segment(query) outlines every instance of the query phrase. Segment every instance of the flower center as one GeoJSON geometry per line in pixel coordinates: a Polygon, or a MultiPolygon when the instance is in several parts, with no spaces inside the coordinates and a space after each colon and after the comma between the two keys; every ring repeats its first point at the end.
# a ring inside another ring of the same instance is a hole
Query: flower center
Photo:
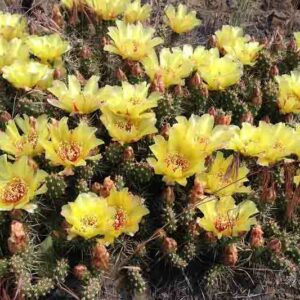
{"type": "Polygon", "coordinates": [[[26,195],[27,191],[27,186],[25,182],[22,179],[18,178],[14,178],[8,183],[7,183],[1,196],[2,196],[3,201],[9,204],[12,204],[17,203],[26,195]]]}
{"type": "Polygon", "coordinates": [[[37,145],[38,140],[38,136],[36,132],[37,131],[33,131],[26,136],[28,137],[24,136],[19,140],[15,142],[15,145],[18,150],[21,151],[23,150],[25,145],[29,143],[34,149],[37,145]]]}
{"type": "Polygon", "coordinates": [[[120,122],[116,122],[116,126],[122,130],[129,132],[131,132],[133,125],[133,123],[129,121],[118,121],[120,122]]]}
{"type": "Polygon", "coordinates": [[[167,167],[171,168],[174,172],[179,169],[180,169],[183,171],[187,170],[189,166],[189,162],[183,155],[177,154],[169,154],[167,158],[165,160],[167,167]]]}
{"type": "Polygon", "coordinates": [[[233,228],[234,224],[234,221],[229,218],[218,217],[214,224],[216,229],[220,232],[222,232],[229,228],[233,228]]]}
{"type": "Polygon", "coordinates": [[[123,228],[126,225],[127,221],[127,216],[124,210],[120,209],[118,209],[115,215],[115,220],[113,224],[113,226],[115,230],[119,230],[123,228]]]}
{"type": "Polygon", "coordinates": [[[81,230],[84,232],[90,229],[94,229],[97,228],[98,224],[98,218],[97,220],[96,216],[84,216],[86,217],[82,217],[80,220],[82,227],[81,225],[81,230]]]}
{"type": "Polygon", "coordinates": [[[58,149],[58,154],[62,160],[67,161],[75,162],[79,157],[81,153],[81,151],[80,146],[73,142],[66,143],[68,142],[62,142],[58,149]]]}

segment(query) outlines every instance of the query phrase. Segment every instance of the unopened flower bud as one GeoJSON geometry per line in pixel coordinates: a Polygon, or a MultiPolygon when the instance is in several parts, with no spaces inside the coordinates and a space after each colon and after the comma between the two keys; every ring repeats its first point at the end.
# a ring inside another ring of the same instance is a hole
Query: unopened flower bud
{"type": "Polygon", "coordinates": [[[28,237],[24,228],[24,226],[21,222],[17,221],[13,220],[15,221],[12,221],[10,229],[11,229],[10,236],[8,239],[8,248],[11,254],[19,253],[24,251],[26,248],[28,244],[28,237]]]}
{"type": "Polygon", "coordinates": [[[142,77],[144,74],[144,72],[139,62],[137,62],[133,64],[131,68],[131,74],[135,77],[142,77]]]}
{"type": "Polygon", "coordinates": [[[56,67],[58,68],[55,68],[53,74],[53,78],[57,80],[57,79],[61,79],[63,76],[63,72],[61,68],[60,67],[56,67]]]}
{"type": "Polygon", "coordinates": [[[208,114],[209,114],[214,117],[218,116],[217,115],[217,111],[216,108],[212,106],[212,108],[211,106],[208,110],[208,114]]]}
{"type": "Polygon", "coordinates": [[[297,49],[297,44],[295,40],[296,39],[291,39],[287,46],[289,51],[293,52],[297,52],[298,48],[297,49]]]}
{"type": "Polygon", "coordinates": [[[278,255],[279,254],[281,253],[282,248],[282,244],[280,240],[276,238],[275,238],[271,240],[270,240],[267,246],[267,248],[273,252],[278,255]]]}
{"type": "Polygon", "coordinates": [[[167,234],[165,230],[161,228],[159,230],[158,228],[155,232],[154,236],[159,239],[161,240],[167,237],[167,234]]]}
{"type": "Polygon", "coordinates": [[[259,106],[262,104],[263,98],[262,100],[262,95],[261,91],[259,87],[256,87],[254,90],[253,94],[252,103],[255,106],[259,106]]]}
{"type": "Polygon", "coordinates": [[[217,242],[218,239],[217,238],[212,232],[205,232],[204,236],[205,240],[209,243],[213,243],[217,242]]]}
{"type": "Polygon", "coordinates": [[[196,178],[195,178],[193,187],[192,188],[189,195],[189,202],[193,204],[195,204],[199,202],[203,196],[204,194],[204,188],[202,182],[196,178]]]}
{"type": "Polygon", "coordinates": [[[175,195],[174,188],[170,186],[168,186],[163,190],[162,194],[162,198],[164,202],[165,201],[168,205],[173,205],[173,204],[175,200],[175,195]]]}
{"type": "Polygon", "coordinates": [[[190,81],[191,88],[192,87],[196,89],[200,88],[202,84],[202,80],[198,72],[194,74],[190,81]]]}
{"type": "Polygon", "coordinates": [[[262,120],[263,121],[267,123],[271,123],[270,117],[267,115],[263,117],[262,120]]]}
{"type": "Polygon", "coordinates": [[[97,269],[99,269],[105,271],[109,270],[109,262],[110,256],[105,246],[99,243],[93,248],[91,260],[91,265],[97,269]]]}
{"type": "Polygon", "coordinates": [[[253,248],[258,248],[263,246],[264,242],[263,233],[264,235],[264,233],[260,225],[256,225],[256,226],[252,228],[250,236],[250,246],[253,248]]]}
{"type": "Polygon", "coordinates": [[[79,81],[81,85],[85,85],[86,84],[86,80],[81,73],[77,70],[75,70],[75,75],[78,80],[79,81]]]}
{"type": "Polygon", "coordinates": [[[125,74],[121,68],[119,68],[117,69],[115,74],[117,79],[120,81],[128,81],[126,74],[125,74]]]}
{"type": "Polygon", "coordinates": [[[6,111],[5,111],[1,113],[0,116],[0,122],[5,123],[12,119],[12,117],[10,113],[6,111]]]}
{"type": "Polygon", "coordinates": [[[161,135],[165,138],[167,139],[169,136],[169,131],[171,127],[169,123],[164,123],[161,128],[160,132],[160,136],[161,135]]]}
{"type": "Polygon", "coordinates": [[[279,70],[277,65],[273,65],[270,70],[269,74],[273,79],[274,77],[279,75],[279,70]]]}
{"type": "Polygon", "coordinates": [[[84,280],[84,279],[87,275],[88,274],[88,270],[86,266],[82,264],[77,264],[79,265],[74,266],[73,270],[73,274],[76,279],[80,280],[84,280]]]}
{"type": "Polygon", "coordinates": [[[177,243],[175,239],[168,237],[166,237],[163,241],[162,246],[163,252],[166,253],[173,253],[177,251],[177,243]]]}
{"type": "Polygon", "coordinates": [[[241,118],[241,123],[245,122],[248,123],[253,124],[254,119],[252,114],[249,110],[248,112],[244,113],[241,118]]]}
{"type": "Polygon", "coordinates": [[[174,94],[177,96],[183,96],[184,92],[183,93],[183,89],[181,85],[176,85],[174,89],[174,94]]]}
{"type": "Polygon", "coordinates": [[[211,35],[213,36],[210,36],[209,41],[209,46],[210,48],[214,48],[217,47],[217,39],[215,35],[211,35]]]}
{"type": "Polygon", "coordinates": [[[132,147],[130,146],[129,146],[124,150],[123,155],[123,159],[127,161],[133,160],[134,158],[134,151],[132,147]]]}
{"type": "Polygon", "coordinates": [[[219,114],[221,115],[217,115],[215,118],[215,123],[218,125],[230,125],[231,121],[231,115],[219,114]]]}
{"type": "Polygon", "coordinates": [[[164,83],[162,79],[162,76],[160,74],[156,74],[153,81],[151,85],[151,90],[155,92],[165,93],[165,87],[164,83]]]}
{"type": "Polygon", "coordinates": [[[227,245],[224,250],[224,264],[231,267],[235,266],[238,260],[238,252],[237,248],[235,244],[229,244],[231,245],[227,245]]]}
{"type": "Polygon", "coordinates": [[[274,203],[277,197],[276,186],[274,182],[270,187],[267,187],[263,189],[262,193],[262,197],[263,201],[267,203],[272,204],[274,203]]]}
{"type": "Polygon", "coordinates": [[[109,176],[104,179],[103,185],[101,185],[99,193],[100,196],[105,198],[109,196],[111,191],[111,190],[115,188],[115,185],[113,180],[111,180],[110,176],[109,176]]]}
{"type": "Polygon", "coordinates": [[[204,98],[208,98],[209,96],[209,92],[208,88],[206,84],[202,84],[200,88],[200,95],[204,98]]]}
{"type": "Polygon", "coordinates": [[[60,6],[58,4],[54,4],[52,10],[52,19],[58,26],[59,27],[61,28],[63,26],[64,22],[64,20],[60,10],[60,6]]]}

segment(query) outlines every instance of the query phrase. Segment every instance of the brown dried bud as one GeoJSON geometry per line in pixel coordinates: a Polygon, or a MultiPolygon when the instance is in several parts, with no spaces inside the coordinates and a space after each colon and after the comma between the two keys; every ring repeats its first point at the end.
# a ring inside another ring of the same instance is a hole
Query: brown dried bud
{"type": "Polygon", "coordinates": [[[210,48],[214,48],[217,47],[217,39],[215,35],[213,35],[209,37],[209,39],[208,43],[210,48]]]}
{"type": "Polygon", "coordinates": [[[144,74],[144,72],[140,64],[140,63],[137,62],[133,64],[131,68],[131,74],[135,77],[142,77],[144,74]]]}
{"type": "Polygon", "coordinates": [[[117,69],[115,74],[117,79],[120,81],[128,81],[126,74],[125,74],[121,68],[119,68],[117,69]]]}
{"type": "Polygon", "coordinates": [[[238,260],[238,252],[237,248],[235,244],[229,244],[231,245],[227,245],[224,250],[224,264],[231,267],[235,266],[238,260]]]}
{"type": "Polygon", "coordinates": [[[201,181],[196,178],[195,178],[193,187],[192,188],[189,194],[189,202],[193,204],[197,204],[200,201],[204,194],[204,187],[201,181]]]}
{"type": "Polygon", "coordinates": [[[263,117],[262,120],[263,121],[267,123],[271,123],[270,117],[267,115],[263,117]]]}
{"type": "Polygon", "coordinates": [[[190,80],[190,83],[191,87],[195,88],[196,89],[200,88],[202,85],[202,80],[199,74],[199,73],[196,72],[190,80]]]}
{"type": "Polygon", "coordinates": [[[269,74],[273,79],[274,77],[279,75],[279,70],[277,65],[273,65],[270,69],[269,74]]]}
{"type": "Polygon", "coordinates": [[[92,56],[92,52],[90,48],[91,47],[89,47],[86,45],[84,45],[81,50],[80,53],[80,57],[84,59],[88,59],[92,56]]]}
{"type": "Polygon", "coordinates": [[[183,93],[183,89],[181,85],[176,85],[174,89],[174,94],[177,96],[183,96],[184,92],[183,93]]]}
{"type": "Polygon", "coordinates": [[[60,10],[60,6],[58,4],[54,4],[52,10],[52,19],[58,26],[59,27],[61,28],[63,26],[64,22],[64,20],[60,10]]]}
{"type": "Polygon", "coordinates": [[[260,106],[261,105],[263,100],[262,97],[261,89],[258,87],[257,86],[254,90],[253,94],[252,103],[252,104],[256,106],[260,106]]]}
{"type": "Polygon", "coordinates": [[[208,98],[209,96],[209,91],[207,85],[203,84],[202,84],[200,88],[200,95],[204,98],[208,98]]]}
{"type": "Polygon", "coordinates": [[[163,252],[168,254],[169,253],[173,253],[177,251],[177,243],[175,239],[168,237],[166,237],[163,241],[162,246],[163,252]]]}
{"type": "Polygon", "coordinates": [[[132,147],[130,146],[129,146],[124,150],[123,155],[123,159],[127,161],[130,161],[134,159],[134,151],[132,147]]]}
{"type": "Polygon", "coordinates": [[[252,228],[250,236],[250,244],[252,248],[255,248],[262,247],[264,243],[263,233],[264,235],[264,233],[260,225],[256,225],[256,226],[252,228]]]}
{"type": "Polygon", "coordinates": [[[53,78],[57,80],[57,79],[61,79],[63,76],[63,72],[61,68],[60,67],[56,67],[58,68],[55,68],[53,74],[53,78]]]}
{"type": "Polygon", "coordinates": [[[78,80],[79,81],[81,85],[85,85],[86,84],[86,80],[82,74],[77,70],[75,70],[75,75],[78,80]]]}
{"type": "Polygon", "coordinates": [[[98,244],[92,249],[91,265],[97,269],[103,270],[105,271],[109,270],[109,262],[110,256],[105,246],[101,244],[98,244]]]}
{"type": "Polygon", "coordinates": [[[28,237],[22,223],[14,220],[11,224],[11,229],[10,236],[8,239],[8,248],[11,254],[13,254],[21,252],[25,250],[28,244],[28,237]]]}
{"type": "Polygon", "coordinates": [[[174,203],[175,199],[175,195],[174,188],[170,186],[168,186],[163,190],[162,195],[163,202],[164,200],[167,204],[168,205],[172,205],[174,203]]]}
{"type": "Polygon", "coordinates": [[[276,238],[271,240],[270,240],[267,246],[267,248],[273,252],[278,255],[279,254],[281,253],[282,248],[282,244],[280,240],[276,238]]]}
{"type": "Polygon", "coordinates": [[[10,113],[6,111],[5,111],[1,113],[0,116],[0,122],[6,123],[7,122],[12,119],[12,117],[10,113]]]}
{"type": "Polygon", "coordinates": [[[169,123],[164,123],[161,128],[160,132],[160,136],[161,135],[165,138],[167,139],[169,136],[169,131],[171,127],[169,123]]]}
{"type": "Polygon", "coordinates": [[[244,113],[241,118],[241,121],[242,123],[245,122],[252,124],[253,124],[254,119],[252,114],[249,110],[248,112],[244,113]]]}
{"type": "Polygon", "coordinates": [[[215,117],[217,116],[217,112],[216,108],[212,106],[212,108],[211,106],[208,110],[208,114],[213,115],[211,116],[215,117]]]}
{"type": "Polygon", "coordinates": [[[99,193],[100,196],[105,198],[109,196],[110,195],[110,191],[115,188],[115,184],[113,180],[111,180],[110,176],[109,176],[104,179],[103,185],[101,185],[99,193]]]}
{"type": "Polygon", "coordinates": [[[289,51],[293,52],[297,52],[298,49],[297,44],[295,40],[296,39],[291,39],[287,46],[289,51]]]}
{"type": "Polygon", "coordinates": [[[151,91],[163,93],[165,93],[165,87],[164,83],[162,79],[162,76],[160,74],[156,74],[153,81],[151,85],[151,91]]]}
{"type": "Polygon", "coordinates": [[[220,114],[222,115],[217,115],[215,118],[215,123],[218,125],[230,125],[231,121],[231,115],[220,114]]]}
{"type": "Polygon", "coordinates": [[[270,187],[264,187],[262,193],[262,200],[267,203],[272,204],[274,203],[277,197],[276,187],[276,183],[274,181],[270,187]]]}
{"type": "Polygon", "coordinates": [[[83,280],[86,276],[88,272],[88,270],[86,266],[82,264],[80,264],[76,265],[73,269],[73,274],[75,278],[79,280],[83,280]]]}

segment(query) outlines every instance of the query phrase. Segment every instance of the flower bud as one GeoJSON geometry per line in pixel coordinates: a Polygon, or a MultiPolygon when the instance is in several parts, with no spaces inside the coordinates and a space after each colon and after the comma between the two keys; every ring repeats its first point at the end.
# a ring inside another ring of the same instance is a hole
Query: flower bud
{"type": "Polygon", "coordinates": [[[165,138],[167,139],[169,136],[169,131],[171,127],[169,123],[164,123],[161,128],[160,132],[160,136],[161,135],[165,138]]]}
{"type": "Polygon", "coordinates": [[[162,198],[164,202],[166,202],[167,205],[173,205],[174,201],[175,201],[175,197],[174,188],[170,186],[168,186],[163,190],[162,194],[162,198]]]}
{"type": "Polygon", "coordinates": [[[217,111],[215,107],[213,106],[208,109],[208,114],[212,115],[214,117],[218,116],[217,115],[217,111]]]}
{"type": "Polygon", "coordinates": [[[221,115],[217,115],[215,118],[215,123],[218,125],[230,125],[231,121],[231,115],[219,114],[221,115]]]}
{"type": "Polygon", "coordinates": [[[231,267],[235,266],[238,260],[238,252],[237,248],[235,244],[229,244],[231,245],[227,245],[224,250],[224,264],[231,267]]]}
{"type": "Polygon", "coordinates": [[[113,180],[111,180],[110,176],[109,176],[104,179],[103,185],[101,185],[100,190],[99,192],[100,196],[105,198],[109,196],[110,195],[110,191],[115,188],[115,185],[113,180]]]}
{"type": "Polygon", "coordinates": [[[250,236],[250,242],[251,248],[258,248],[263,246],[264,242],[263,233],[264,235],[264,233],[260,225],[256,225],[256,226],[252,228],[250,236]]]}
{"type": "Polygon", "coordinates": [[[205,232],[204,235],[205,240],[209,243],[213,243],[217,242],[218,239],[217,238],[212,232],[205,232]]]}
{"type": "Polygon", "coordinates": [[[0,116],[0,122],[5,123],[12,119],[12,117],[10,113],[6,111],[5,111],[1,113],[0,116]]]}
{"type": "Polygon", "coordinates": [[[275,201],[277,197],[276,187],[276,183],[275,185],[274,181],[270,187],[265,187],[262,192],[262,198],[265,203],[273,204],[275,201]]]}
{"type": "Polygon", "coordinates": [[[189,202],[193,204],[195,204],[199,202],[203,196],[204,194],[204,188],[202,182],[196,178],[195,178],[193,187],[192,188],[189,194],[189,202]]]}
{"type": "Polygon", "coordinates": [[[165,93],[165,87],[164,83],[162,79],[162,76],[160,74],[156,74],[153,81],[151,85],[151,91],[156,92],[165,93]]]}
{"type": "Polygon", "coordinates": [[[249,110],[248,112],[244,113],[241,118],[241,123],[245,122],[248,123],[253,124],[254,119],[252,114],[249,110]]]}
{"type": "Polygon", "coordinates": [[[175,239],[168,237],[166,237],[163,241],[162,246],[164,254],[165,253],[170,254],[168,253],[173,253],[177,251],[177,243],[175,239]]]}
{"type": "Polygon", "coordinates": [[[200,88],[202,85],[202,80],[198,72],[197,73],[196,72],[190,80],[190,83],[191,87],[195,88],[196,89],[200,88]]]}
{"type": "Polygon", "coordinates": [[[209,39],[208,43],[210,48],[214,48],[217,47],[217,39],[215,35],[213,35],[209,37],[209,39]]]}
{"type": "Polygon", "coordinates": [[[167,237],[167,234],[164,229],[160,228],[161,229],[157,229],[154,234],[155,237],[161,240],[167,237]]]}
{"type": "Polygon", "coordinates": [[[8,239],[8,248],[11,254],[19,253],[24,251],[26,248],[28,244],[28,237],[26,232],[22,223],[16,220],[12,221],[10,229],[11,229],[10,233],[10,237],[8,239]]]}
{"type": "Polygon", "coordinates": [[[80,280],[84,280],[84,279],[87,275],[88,274],[88,270],[86,266],[82,264],[77,264],[79,265],[74,266],[73,270],[73,274],[76,279],[80,280]]]}
{"type": "Polygon", "coordinates": [[[262,104],[263,98],[262,100],[262,95],[261,91],[259,87],[255,87],[253,94],[252,103],[255,106],[259,106],[262,104]]]}
{"type": "Polygon", "coordinates": [[[280,240],[276,238],[275,238],[271,240],[270,240],[267,246],[267,248],[277,255],[281,253],[282,248],[282,244],[280,240]]]}
{"type": "Polygon", "coordinates": [[[105,271],[109,270],[109,262],[110,256],[105,246],[99,243],[93,248],[92,252],[91,261],[91,265],[97,269],[99,269],[105,271]]]}
{"type": "Polygon", "coordinates": [[[297,52],[298,48],[297,50],[297,45],[295,39],[291,39],[290,42],[289,42],[287,47],[289,51],[293,52],[297,52]]]}
{"type": "Polygon", "coordinates": [[[140,64],[140,63],[137,62],[133,64],[131,68],[131,74],[135,77],[142,77],[144,74],[144,72],[140,64]]]}
{"type": "Polygon", "coordinates": [[[177,96],[183,96],[184,92],[182,86],[180,85],[176,85],[174,89],[174,94],[177,96]]]}
{"type": "Polygon", "coordinates": [[[52,10],[52,19],[58,26],[59,27],[61,28],[63,26],[64,22],[64,20],[60,10],[60,6],[58,4],[54,4],[52,10]]]}
{"type": "Polygon", "coordinates": [[[269,73],[270,77],[274,78],[274,77],[279,75],[279,70],[277,65],[273,65],[270,70],[269,73]]]}
{"type": "Polygon", "coordinates": [[[126,74],[125,74],[121,68],[118,68],[116,71],[115,75],[118,80],[121,81],[128,81],[126,74]]]}
{"type": "Polygon", "coordinates": [[[134,160],[134,151],[132,147],[130,146],[129,146],[124,150],[123,154],[123,158],[125,161],[129,161],[134,160]]]}

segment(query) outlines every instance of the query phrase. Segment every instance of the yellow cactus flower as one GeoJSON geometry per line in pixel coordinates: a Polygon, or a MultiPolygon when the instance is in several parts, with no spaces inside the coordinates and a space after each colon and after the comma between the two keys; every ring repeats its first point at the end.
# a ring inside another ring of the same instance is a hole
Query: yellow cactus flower
{"type": "Polygon", "coordinates": [[[3,77],[10,82],[13,86],[17,88],[30,89],[36,87],[41,89],[45,89],[51,85],[53,78],[53,70],[46,65],[33,61],[23,62],[17,61],[10,65],[11,66],[6,66],[2,68],[3,73],[3,77]]]}
{"type": "Polygon", "coordinates": [[[2,67],[10,65],[16,61],[16,60],[21,61],[25,61],[29,60],[29,52],[27,47],[26,47],[21,39],[15,38],[9,41],[8,41],[1,36],[0,37],[0,69],[2,69],[2,67]]]}
{"type": "Polygon", "coordinates": [[[294,35],[295,40],[296,42],[297,48],[299,51],[300,47],[300,32],[295,32],[294,35]]]}
{"type": "Polygon", "coordinates": [[[245,42],[245,41],[241,39],[237,39],[233,45],[228,46],[226,45],[224,46],[225,52],[237,58],[243,65],[248,65],[252,66],[254,65],[259,54],[259,53],[263,47],[262,45],[261,45],[257,42],[245,42]]]}
{"type": "Polygon", "coordinates": [[[220,197],[220,200],[215,199],[211,199],[205,200],[198,205],[199,210],[205,215],[201,218],[197,218],[197,223],[206,231],[211,233],[218,238],[225,237],[235,237],[250,230],[251,226],[257,224],[256,218],[252,216],[258,213],[258,211],[254,202],[248,200],[236,205],[234,199],[230,196],[220,197]]]}
{"type": "Polygon", "coordinates": [[[68,225],[68,239],[74,238],[78,236],[88,239],[92,238],[98,235],[106,235],[113,226],[115,217],[115,210],[113,207],[109,207],[108,203],[106,199],[100,198],[95,194],[91,193],[83,193],[78,195],[78,196],[74,202],[70,202],[62,207],[61,215],[64,217],[68,225]]]}
{"type": "Polygon", "coordinates": [[[165,48],[162,49],[159,55],[159,60],[154,50],[142,61],[146,72],[152,81],[158,76],[161,78],[166,88],[167,88],[173,85],[183,85],[184,81],[183,79],[189,76],[193,72],[194,67],[193,63],[191,59],[191,46],[186,45],[181,49],[176,47],[171,49],[165,48]]]}
{"type": "Polygon", "coordinates": [[[126,7],[130,0],[113,0],[115,1],[107,0],[100,0],[102,1],[96,0],[85,0],[85,2],[98,17],[104,20],[114,20],[125,11],[126,7]]]}
{"type": "Polygon", "coordinates": [[[9,211],[15,209],[23,209],[32,212],[37,206],[30,201],[37,195],[43,194],[48,190],[44,184],[44,181],[47,176],[46,172],[42,170],[38,170],[31,164],[29,162],[27,157],[23,156],[13,163],[8,162],[6,155],[0,156],[0,211],[9,211]]]}
{"type": "Polygon", "coordinates": [[[223,25],[221,29],[215,32],[216,41],[217,47],[221,50],[226,48],[224,47],[229,47],[234,46],[235,42],[238,40],[245,42],[249,41],[250,37],[248,36],[244,36],[244,33],[242,28],[228,25],[223,25]]]}
{"type": "Polygon", "coordinates": [[[232,149],[240,152],[247,156],[258,157],[257,163],[263,166],[269,166],[281,160],[295,152],[295,149],[298,148],[297,137],[295,130],[283,123],[271,124],[261,121],[258,127],[253,126],[244,122],[238,135],[231,139],[232,149]]]}
{"type": "Polygon", "coordinates": [[[124,233],[128,235],[133,236],[139,229],[139,224],[145,215],[149,214],[149,211],[143,203],[143,199],[130,193],[127,188],[123,188],[121,191],[112,190],[109,195],[106,199],[109,206],[114,208],[115,212],[113,224],[110,230],[105,234],[104,241],[107,243],[113,243],[114,239],[118,237],[124,233]]]}
{"type": "Polygon", "coordinates": [[[45,150],[46,154],[46,159],[50,160],[53,165],[59,165],[64,166],[66,171],[71,171],[73,167],[83,166],[86,165],[86,160],[99,160],[101,156],[95,153],[96,148],[104,142],[95,136],[96,128],[90,127],[83,121],[74,129],[70,130],[68,127],[68,118],[64,117],[59,122],[57,121],[49,126],[50,136],[50,141],[43,141],[41,143],[45,150]]]}
{"type": "Polygon", "coordinates": [[[239,82],[243,73],[243,66],[238,60],[228,55],[223,56],[225,57],[217,58],[213,59],[206,67],[201,69],[200,75],[207,85],[209,90],[223,90],[230,86],[231,86],[239,82]]]}
{"type": "Polygon", "coordinates": [[[169,133],[169,136],[176,135],[178,139],[187,140],[195,144],[198,152],[203,158],[210,155],[215,151],[219,149],[224,149],[228,147],[230,140],[238,131],[238,126],[232,126],[220,125],[214,126],[214,117],[208,114],[205,114],[200,117],[196,115],[192,115],[189,120],[186,117],[180,116],[176,118],[177,123],[172,126],[169,133]]]}
{"type": "Polygon", "coordinates": [[[13,120],[9,120],[4,133],[0,131],[0,149],[3,151],[15,156],[15,157],[19,157],[24,155],[33,157],[40,154],[44,152],[44,148],[40,145],[42,140],[47,140],[49,135],[47,124],[48,123],[48,119],[46,115],[42,115],[37,118],[31,117],[25,115],[22,117],[18,116],[13,120]]]}
{"type": "Polygon", "coordinates": [[[58,98],[58,100],[50,98],[48,102],[54,106],[60,108],[69,113],[88,114],[93,112],[99,109],[101,104],[101,91],[98,87],[99,76],[93,76],[88,80],[83,89],[82,89],[79,81],[76,76],[72,75],[68,75],[68,87],[62,81],[54,80],[52,87],[48,88],[51,93],[58,98]]]}
{"type": "Polygon", "coordinates": [[[134,23],[139,21],[141,22],[145,21],[150,18],[151,10],[151,5],[149,4],[141,5],[141,0],[134,0],[134,1],[127,5],[126,9],[124,13],[124,21],[127,23],[134,23]]]}
{"type": "Polygon", "coordinates": [[[27,44],[32,54],[40,59],[43,63],[52,62],[61,58],[61,56],[69,50],[70,50],[70,46],[68,42],[62,39],[59,34],[50,34],[52,35],[39,36],[33,35],[29,36],[26,40],[26,44],[27,44]]]}
{"type": "Polygon", "coordinates": [[[157,132],[157,128],[155,126],[156,122],[155,113],[145,113],[137,118],[131,118],[126,116],[118,115],[112,112],[109,108],[104,105],[101,107],[102,115],[100,119],[106,128],[109,134],[113,140],[117,141],[122,144],[135,142],[139,140],[143,137],[147,135],[153,134],[157,132]]]}
{"type": "Polygon", "coordinates": [[[206,48],[202,46],[198,46],[195,50],[194,52],[191,56],[191,60],[193,61],[195,69],[200,73],[201,73],[201,71],[211,64],[211,62],[220,57],[219,51],[218,48],[216,48],[206,49],[206,48]]]}
{"type": "Polygon", "coordinates": [[[294,71],[289,75],[285,74],[285,75],[275,77],[279,87],[279,92],[278,101],[277,101],[280,111],[284,114],[293,113],[300,114],[300,72],[298,71],[294,71]]]}
{"type": "Polygon", "coordinates": [[[167,25],[170,26],[173,31],[179,34],[185,33],[190,31],[201,24],[201,20],[197,19],[196,15],[196,11],[190,11],[189,13],[187,6],[182,4],[179,4],[176,11],[176,8],[172,5],[168,5],[165,11],[165,16],[164,20],[167,25]]]}
{"type": "Polygon", "coordinates": [[[244,186],[244,183],[248,181],[247,176],[249,169],[245,166],[241,166],[241,167],[234,165],[234,161],[233,154],[225,159],[222,152],[217,152],[216,158],[214,160],[208,171],[202,173],[197,175],[197,179],[203,184],[205,192],[219,196],[230,196],[236,193],[251,193],[251,188],[244,186]]]}
{"type": "Polygon", "coordinates": [[[15,14],[5,13],[0,11],[0,36],[4,37],[6,40],[10,40],[14,38],[21,38],[25,36],[26,34],[27,27],[27,23],[26,18],[19,14],[15,14]]]}
{"type": "Polygon", "coordinates": [[[168,141],[159,135],[154,137],[155,144],[149,147],[156,158],[147,158],[148,163],[154,168],[155,174],[163,175],[163,180],[168,184],[173,184],[176,182],[181,185],[185,186],[187,183],[187,179],[197,173],[199,173],[204,170],[204,161],[205,157],[201,156],[195,142],[186,137],[182,138],[182,134],[177,134],[178,130],[170,133],[168,141]]]}
{"type": "Polygon", "coordinates": [[[138,84],[132,85],[127,82],[122,82],[122,87],[118,86],[110,86],[108,85],[103,88],[101,92],[101,98],[110,111],[117,115],[130,117],[131,118],[137,118],[143,113],[157,106],[157,103],[161,96],[159,93],[153,92],[148,97],[149,86],[146,81],[138,84]]]}
{"type": "Polygon", "coordinates": [[[151,52],[155,46],[159,45],[164,42],[162,39],[157,37],[153,39],[153,35],[155,31],[152,27],[144,27],[141,23],[133,24],[127,24],[122,21],[116,21],[116,27],[109,27],[108,35],[112,38],[112,44],[106,45],[103,49],[116,54],[122,56],[123,59],[127,59],[137,61],[141,60],[147,56],[151,52]]]}

